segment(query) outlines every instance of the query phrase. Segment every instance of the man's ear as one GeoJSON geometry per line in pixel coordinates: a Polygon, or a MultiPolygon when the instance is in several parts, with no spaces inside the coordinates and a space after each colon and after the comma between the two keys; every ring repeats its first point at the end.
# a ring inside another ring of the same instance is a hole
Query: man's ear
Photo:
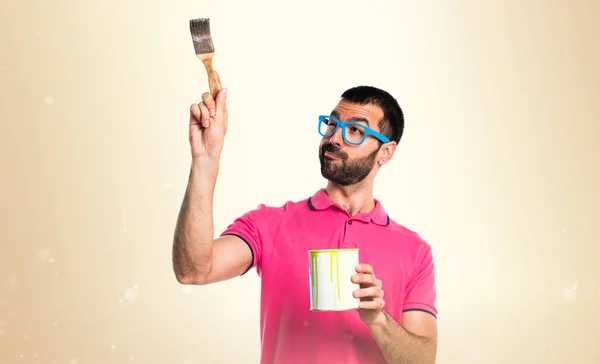
{"type": "Polygon", "coordinates": [[[377,162],[379,166],[380,167],[386,164],[390,161],[394,154],[396,150],[397,144],[395,141],[390,141],[392,142],[384,143],[380,149],[379,154],[378,160],[377,162]]]}

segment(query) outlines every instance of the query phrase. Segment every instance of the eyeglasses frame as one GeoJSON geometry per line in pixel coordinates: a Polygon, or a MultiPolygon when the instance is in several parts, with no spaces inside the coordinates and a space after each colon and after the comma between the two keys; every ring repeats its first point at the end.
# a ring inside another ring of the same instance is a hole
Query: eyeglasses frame
{"type": "Polygon", "coordinates": [[[377,139],[384,143],[390,142],[390,139],[374,130],[368,127],[363,124],[356,122],[347,122],[341,121],[333,116],[329,115],[319,115],[318,131],[321,136],[326,137],[330,137],[335,134],[338,128],[342,128],[342,136],[344,141],[349,144],[354,145],[361,145],[366,139],[368,135],[372,135],[377,139]],[[359,126],[365,130],[365,134],[360,142],[356,143],[351,142],[346,139],[346,125],[355,125],[359,126]],[[327,123],[325,119],[332,119],[336,121],[336,126],[332,133],[325,134],[320,131],[321,123],[327,123]]]}

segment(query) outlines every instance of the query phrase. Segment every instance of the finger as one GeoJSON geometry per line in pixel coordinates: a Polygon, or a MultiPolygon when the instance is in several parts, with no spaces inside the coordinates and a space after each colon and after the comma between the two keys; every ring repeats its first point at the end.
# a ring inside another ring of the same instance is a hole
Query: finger
{"type": "Polygon", "coordinates": [[[228,126],[228,110],[226,104],[222,112],[223,114],[224,126],[226,130],[228,126]]]}
{"type": "Polygon", "coordinates": [[[215,108],[216,106],[215,101],[212,96],[209,92],[205,92],[202,96],[202,100],[208,110],[210,117],[214,117],[215,113],[215,108]]]}
{"type": "Polygon", "coordinates": [[[382,298],[384,294],[383,290],[379,287],[367,287],[369,288],[364,288],[357,290],[356,289],[353,293],[354,298],[369,299],[382,298]]]}
{"type": "Polygon", "coordinates": [[[367,264],[358,264],[355,268],[358,273],[373,274],[373,269],[371,265],[367,264]]]}
{"type": "Polygon", "coordinates": [[[371,286],[376,286],[381,287],[382,285],[382,281],[378,279],[372,274],[364,274],[360,273],[354,275],[352,281],[359,284],[364,287],[363,288],[371,286]]]}
{"type": "Polygon", "coordinates": [[[353,283],[369,285],[377,285],[381,283],[375,276],[371,274],[366,274],[360,273],[358,274],[354,274],[352,277],[352,281],[353,283]]]}
{"type": "Polygon", "coordinates": [[[201,102],[199,105],[201,112],[201,121],[202,125],[204,128],[208,128],[210,124],[210,118],[209,113],[207,108],[204,104],[204,102],[201,102]]]}
{"type": "Polygon", "coordinates": [[[377,300],[367,301],[363,301],[359,302],[359,308],[361,309],[374,310],[379,310],[383,309],[385,305],[385,301],[382,299],[375,299],[377,300]]]}
{"type": "Polygon", "coordinates": [[[195,125],[200,123],[200,120],[201,112],[199,107],[198,104],[192,104],[190,107],[190,125],[195,125]]]}

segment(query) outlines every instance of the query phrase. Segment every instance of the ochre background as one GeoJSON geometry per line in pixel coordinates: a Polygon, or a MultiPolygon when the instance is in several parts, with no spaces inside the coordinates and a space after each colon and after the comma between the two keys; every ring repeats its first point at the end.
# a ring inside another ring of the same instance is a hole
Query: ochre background
{"type": "Polygon", "coordinates": [[[261,203],[277,205],[309,196],[326,183],[319,174],[317,115],[330,112],[343,90],[362,83],[385,88],[397,97],[406,114],[406,133],[392,162],[382,170],[376,184],[376,196],[395,220],[420,233],[432,246],[437,268],[440,364],[600,363],[597,308],[600,302],[599,164],[600,26],[597,22],[600,6],[596,1],[348,1],[114,1],[5,1],[0,4],[0,174],[0,363],[258,363],[259,353],[259,279],[255,273],[208,287],[184,287],[176,282],[171,265],[172,234],[189,173],[188,109],[208,87],[202,64],[195,58],[188,25],[191,18],[209,17],[216,49],[215,66],[229,92],[230,121],[215,198],[215,229],[218,234],[236,217],[261,203]]]}

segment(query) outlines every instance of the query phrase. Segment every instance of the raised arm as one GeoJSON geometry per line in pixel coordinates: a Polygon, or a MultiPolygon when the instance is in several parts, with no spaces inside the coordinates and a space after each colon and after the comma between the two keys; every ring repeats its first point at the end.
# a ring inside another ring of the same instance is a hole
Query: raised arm
{"type": "Polygon", "coordinates": [[[192,161],[188,184],[179,214],[174,234],[172,255],[174,272],[178,281],[183,284],[207,284],[232,278],[243,273],[252,262],[252,252],[246,243],[236,236],[227,235],[214,240],[213,209],[213,197],[218,173],[220,157],[227,128],[226,88],[217,95],[216,102],[208,92],[202,95],[202,102],[192,105],[190,109],[189,137],[192,155],[192,161]]]}

